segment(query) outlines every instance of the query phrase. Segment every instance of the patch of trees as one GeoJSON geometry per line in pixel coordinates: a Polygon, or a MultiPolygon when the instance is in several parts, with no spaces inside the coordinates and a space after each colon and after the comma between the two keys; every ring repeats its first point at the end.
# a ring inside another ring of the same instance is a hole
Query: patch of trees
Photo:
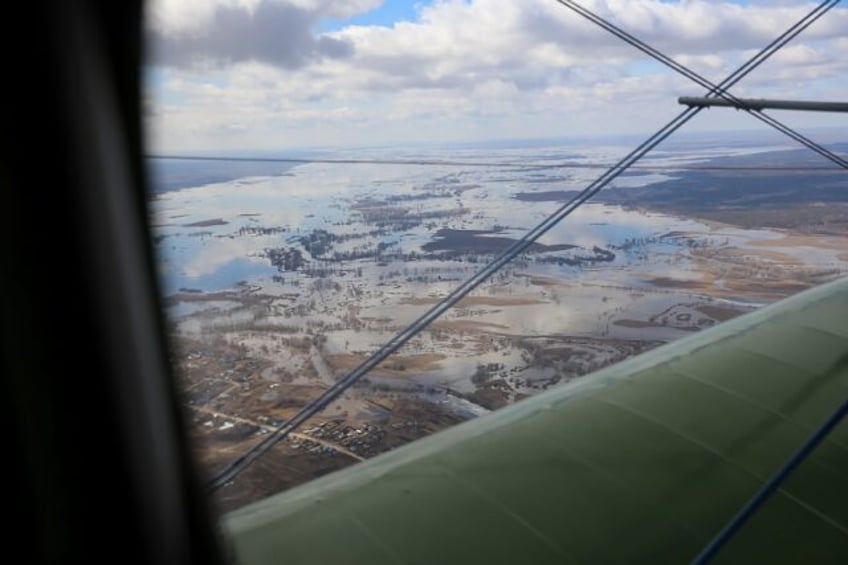
{"type": "Polygon", "coordinates": [[[304,257],[299,249],[295,248],[273,248],[266,250],[266,254],[273,266],[277,268],[280,272],[296,271],[302,267],[305,263],[304,257]]]}
{"type": "Polygon", "coordinates": [[[306,235],[301,237],[299,241],[305,250],[314,258],[325,255],[331,249],[333,242],[338,238],[335,235],[322,229],[317,229],[306,235]]]}
{"type": "Polygon", "coordinates": [[[537,257],[536,260],[542,263],[573,266],[578,266],[589,263],[601,263],[614,261],[616,257],[615,252],[595,246],[592,249],[593,255],[574,255],[570,257],[558,256],[549,256],[537,257]]]}
{"type": "Polygon", "coordinates": [[[287,232],[289,228],[281,227],[271,227],[249,226],[243,226],[238,231],[238,236],[253,235],[272,235],[287,232]]]}
{"type": "Polygon", "coordinates": [[[480,385],[488,381],[497,373],[504,370],[505,368],[504,364],[500,363],[492,363],[482,364],[483,363],[477,365],[475,372],[471,377],[472,384],[480,385]]]}

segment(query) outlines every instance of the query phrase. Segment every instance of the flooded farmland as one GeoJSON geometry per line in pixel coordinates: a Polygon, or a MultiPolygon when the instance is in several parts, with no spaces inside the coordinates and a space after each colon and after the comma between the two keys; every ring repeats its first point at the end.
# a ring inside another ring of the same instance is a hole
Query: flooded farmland
{"type": "MultiPolygon", "coordinates": [[[[197,186],[172,187],[151,197],[153,233],[177,366],[185,386],[186,405],[205,471],[214,472],[353,368],[597,176],[597,169],[552,166],[556,154],[575,164],[600,163],[618,148],[520,150],[494,155],[481,152],[428,155],[429,164],[309,163],[197,186]],[[464,165],[433,164],[453,158],[464,165]]],[[[723,223],[611,203],[589,203],[541,237],[520,256],[382,364],[244,477],[242,484],[221,490],[221,506],[228,509],[515,401],[664,343],[706,328],[844,272],[848,266],[843,237],[795,239],[785,229],[736,227],[723,223]]],[[[614,189],[624,191],[676,179],[675,169],[723,154],[719,147],[700,155],[664,153],[653,159],[662,172],[638,171],[621,178],[614,189]]]]}

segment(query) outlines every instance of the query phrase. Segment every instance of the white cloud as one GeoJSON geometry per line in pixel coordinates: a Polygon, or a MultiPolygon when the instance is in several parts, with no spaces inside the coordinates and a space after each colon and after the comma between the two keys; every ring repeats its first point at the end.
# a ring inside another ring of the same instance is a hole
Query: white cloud
{"type": "MultiPolygon", "coordinates": [[[[671,111],[677,111],[676,95],[701,93],[703,89],[650,62],[649,58],[551,0],[442,0],[420,7],[416,21],[396,23],[392,26],[350,26],[331,32],[320,32],[320,19],[344,17],[364,12],[380,4],[379,0],[223,0],[185,3],[196,11],[162,0],[151,8],[151,32],[159,43],[157,61],[171,64],[161,80],[150,86],[151,140],[157,148],[273,148],[298,145],[369,144],[398,140],[453,139],[494,135],[500,137],[651,130],[671,111]]],[[[716,82],[812,8],[808,2],[757,2],[750,5],[689,0],[674,3],[655,0],[582,0],[582,4],[716,82]]],[[[738,86],[740,95],[780,95],[845,97],[847,9],[836,8],[738,86]]],[[[710,127],[739,118],[734,116],[711,120],[710,127]]]]}
{"type": "Polygon", "coordinates": [[[349,41],[324,35],[316,35],[313,30],[321,13],[290,3],[266,1],[250,6],[232,2],[218,5],[213,9],[204,11],[197,23],[186,27],[161,30],[153,26],[149,32],[150,56],[155,64],[184,67],[204,65],[211,66],[253,61],[263,62],[286,69],[294,69],[325,58],[343,58],[352,55],[353,45],[349,41]]]}
{"type": "Polygon", "coordinates": [[[146,11],[147,27],[156,33],[167,35],[178,35],[184,33],[202,33],[212,21],[216,12],[222,9],[234,9],[253,15],[261,4],[283,6],[320,17],[348,18],[379,6],[384,0],[171,0],[154,0],[146,3],[146,11]]]}

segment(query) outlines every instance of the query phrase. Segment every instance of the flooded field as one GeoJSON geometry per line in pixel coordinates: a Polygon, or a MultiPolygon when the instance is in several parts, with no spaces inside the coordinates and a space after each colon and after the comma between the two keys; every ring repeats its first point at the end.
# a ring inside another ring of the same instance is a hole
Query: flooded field
{"type": "MultiPolygon", "coordinates": [[[[556,158],[584,164],[598,163],[617,153],[618,148],[517,151],[495,157],[479,152],[435,156],[468,162],[463,166],[310,163],[287,168],[278,175],[252,176],[162,192],[152,197],[154,236],[169,319],[201,460],[212,473],[334,382],[554,210],[569,193],[583,188],[599,171],[549,166],[556,158]]],[[[533,244],[527,251],[370,374],[263,463],[247,473],[241,483],[221,490],[221,505],[228,509],[522,398],[840,275],[848,267],[845,236],[800,236],[783,230],[745,228],[617,205],[597,203],[584,206],[533,244]]],[[[637,171],[617,181],[620,191],[675,179],[674,170],[637,171]]],[[[698,156],[663,152],[652,162],[668,167],[698,163],[724,153],[717,147],[698,156]]]]}

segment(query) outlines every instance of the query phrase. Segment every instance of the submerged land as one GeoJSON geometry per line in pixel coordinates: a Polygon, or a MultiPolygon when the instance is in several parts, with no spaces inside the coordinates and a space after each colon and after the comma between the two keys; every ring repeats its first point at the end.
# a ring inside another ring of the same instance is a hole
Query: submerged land
{"type": "MultiPolygon", "coordinates": [[[[662,172],[634,172],[538,241],[517,259],[216,495],[221,510],[229,510],[574,379],[625,358],[714,325],[801,290],[843,275],[848,267],[848,175],[833,169],[773,172],[762,168],[771,163],[810,165],[804,154],[770,146],[739,153],[738,148],[709,147],[701,152],[668,152],[655,159],[662,172]],[[693,165],[709,165],[709,170],[686,169],[693,165]]],[[[209,476],[255,444],[515,240],[598,173],[590,169],[539,168],[562,149],[533,149],[498,158],[526,160],[527,167],[500,168],[488,153],[469,156],[493,161],[493,167],[336,166],[315,164],[163,192],[152,199],[156,240],[173,340],[174,362],[183,384],[186,410],[201,470],[209,476]]],[[[615,153],[614,147],[582,152],[568,147],[569,160],[594,164],[615,153]]]]}

